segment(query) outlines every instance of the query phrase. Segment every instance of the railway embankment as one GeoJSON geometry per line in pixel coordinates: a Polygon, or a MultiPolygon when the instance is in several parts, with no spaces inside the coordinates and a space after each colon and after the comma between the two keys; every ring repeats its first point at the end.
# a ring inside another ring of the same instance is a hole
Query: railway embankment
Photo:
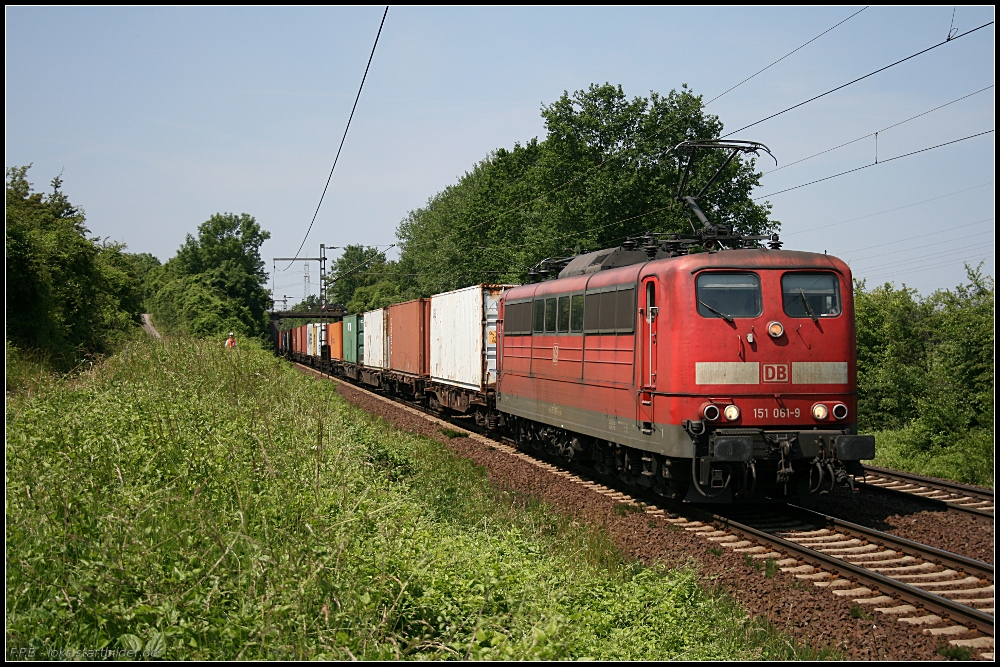
{"type": "Polygon", "coordinates": [[[692,535],[651,526],[643,514],[628,513],[612,500],[565,494],[557,478],[518,469],[485,447],[384,408],[365,413],[371,406],[330,382],[305,377],[263,350],[172,338],[138,341],[83,374],[46,384],[30,395],[8,395],[6,406],[7,645],[10,657],[93,656],[137,652],[168,659],[403,658],[784,659],[839,655],[810,647],[845,646],[844,656],[895,657],[930,656],[933,648],[914,652],[847,647],[846,640],[859,633],[861,647],[874,635],[845,611],[821,612],[793,586],[767,577],[728,554],[703,562],[692,535]],[[771,607],[749,605],[750,613],[721,588],[758,592],[778,586],[783,593],[771,607]],[[812,635],[786,632],[793,622],[821,629],[812,635]],[[830,629],[837,618],[850,626],[830,629]]]}
{"type": "Polygon", "coordinates": [[[765,620],[772,629],[788,634],[801,645],[833,647],[841,657],[852,659],[939,659],[943,657],[976,657],[976,651],[952,645],[944,638],[910,623],[899,622],[860,605],[853,597],[835,594],[796,575],[799,569],[786,567],[784,555],[761,554],[772,559],[757,558],[750,552],[767,550],[749,547],[739,551],[725,547],[740,546],[725,531],[696,521],[687,523],[682,519],[662,520],[662,510],[637,510],[632,497],[584,480],[525,455],[513,455],[510,447],[496,446],[480,436],[444,438],[439,424],[416,411],[345,383],[339,383],[340,392],[356,405],[373,414],[380,415],[399,428],[445,441],[456,454],[483,467],[495,486],[541,500],[578,521],[600,527],[627,558],[654,567],[688,562],[715,591],[738,600],[750,616],[765,620]],[[728,545],[713,540],[730,540],[728,545]]]}

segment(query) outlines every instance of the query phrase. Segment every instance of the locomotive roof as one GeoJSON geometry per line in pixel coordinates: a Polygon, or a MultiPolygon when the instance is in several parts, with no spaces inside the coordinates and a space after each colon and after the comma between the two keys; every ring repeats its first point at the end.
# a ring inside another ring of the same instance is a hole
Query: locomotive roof
{"type": "MultiPolygon", "coordinates": [[[[592,288],[636,281],[642,275],[654,272],[684,273],[693,274],[706,269],[758,270],[767,269],[808,269],[832,271],[838,273],[848,282],[852,274],[846,263],[834,256],[811,252],[784,250],[750,249],[732,249],[716,252],[705,252],[653,259],[616,268],[609,268],[526,285],[510,290],[507,294],[508,299],[525,297],[530,295],[582,290],[585,286],[592,288]]],[[[589,253],[580,257],[595,257],[598,253],[589,253]]],[[[610,253],[599,251],[602,257],[608,257],[610,253]]]]}

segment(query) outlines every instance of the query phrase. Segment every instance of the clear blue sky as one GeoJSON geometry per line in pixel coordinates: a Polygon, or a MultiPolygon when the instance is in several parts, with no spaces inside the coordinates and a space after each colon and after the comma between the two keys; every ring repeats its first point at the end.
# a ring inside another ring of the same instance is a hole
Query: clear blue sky
{"type": "MultiPolygon", "coordinates": [[[[61,172],[69,198],[85,208],[91,232],[165,259],[214,212],[250,212],[273,237],[263,248],[266,259],[294,254],[312,217],[340,139],[384,8],[6,8],[6,166],[33,163],[29,175],[39,190],[61,172]]],[[[391,8],[337,171],[305,250],[312,255],[319,245],[390,244],[399,221],[495,149],[545,135],[539,109],[564,93],[606,81],[621,85],[629,96],[668,92],[685,82],[708,100],[857,11],[862,6],[826,8],[391,8]]],[[[925,293],[963,281],[963,262],[985,260],[985,271],[994,276],[994,133],[770,197],[788,248],[829,252],[849,260],[858,277],[910,285],[925,293]]],[[[768,144],[783,165],[901,121],[994,83],[995,27],[991,26],[737,135],[768,144]]],[[[733,130],[946,39],[954,7],[906,8],[870,8],[707,107],[733,130]]],[[[879,134],[879,160],[994,129],[994,88],[879,134]]],[[[873,137],[763,177],[760,196],[870,163],[875,156],[873,137]]],[[[953,27],[959,33],[994,20],[993,7],[957,7],[953,27]]],[[[277,294],[302,295],[301,266],[277,275],[277,294]]]]}

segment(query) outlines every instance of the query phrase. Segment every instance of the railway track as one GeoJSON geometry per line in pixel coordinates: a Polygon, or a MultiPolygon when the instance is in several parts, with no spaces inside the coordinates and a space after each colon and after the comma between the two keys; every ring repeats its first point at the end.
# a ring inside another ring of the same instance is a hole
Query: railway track
{"type": "MultiPolygon", "coordinates": [[[[594,471],[576,466],[571,470],[550,463],[542,456],[524,452],[509,440],[502,441],[479,432],[464,420],[445,420],[419,406],[395,400],[352,384],[355,389],[443,426],[458,426],[471,432],[468,436],[563,478],[699,536],[715,546],[728,548],[755,561],[772,561],[779,570],[815,587],[818,593],[849,599],[863,614],[879,614],[920,629],[956,648],[964,648],[981,659],[993,660],[994,588],[992,565],[794,506],[772,507],[758,516],[745,516],[754,509],[729,508],[722,514],[659,498],[631,488],[623,491],[617,480],[608,479],[594,471]]],[[[329,377],[302,364],[296,366],[322,377],[329,377]]]]}
{"type": "Polygon", "coordinates": [[[860,488],[899,496],[916,496],[929,503],[955,510],[993,519],[995,515],[994,508],[994,494],[992,490],[914,474],[865,465],[866,477],[855,480],[860,488]]]}
{"type": "Polygon", "coordinates": [[[787,570],[831,589],[844,589],[841,595],[857,595],[859,604],[871,605],[883,613],[905,613],[898,608],[877,607],[892,601],[885,593],[891,591],[934,613],[918,618],[903,617],[914,625],[940,625],[941,621],[952,619],[954,624],[931,628],[930,635],[965,634],[970,623],[985,634],[992,634],[994,623],[993,565],[792,505],[762,513],[751,508],[732,508],[715,517],[734,529],[764,540],[777,547],[800,554],[812,563],[787,570]],[[874,588],[860,588],[850,585],[863,581],[874,588]]]}

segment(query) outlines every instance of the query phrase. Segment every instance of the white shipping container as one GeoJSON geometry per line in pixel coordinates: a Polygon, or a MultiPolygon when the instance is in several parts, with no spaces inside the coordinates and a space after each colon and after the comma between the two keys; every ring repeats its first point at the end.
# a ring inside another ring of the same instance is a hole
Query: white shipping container
{"type": "Polygon", "coordinates": [[[482,391],[496,382],[498,302],[504,290],[513,286],[474,285],[470,287],[431,296],[430,355],[430,374],[432,379],[439,382],[482,391]]]}
{"type": "Polygon", "coordinates": [[[314,328],[310,325],[306,325],[306,349],[305,353],[310,356],[313,355],[314,339],[314,328]]]}
{"type": "Polygon", "coordinates": [[[363,316],[364,342],[364,366],[371,368],[386,368],[388,359],[386,340],[386,314],[385,309],[366,312],[363,316]]]}

